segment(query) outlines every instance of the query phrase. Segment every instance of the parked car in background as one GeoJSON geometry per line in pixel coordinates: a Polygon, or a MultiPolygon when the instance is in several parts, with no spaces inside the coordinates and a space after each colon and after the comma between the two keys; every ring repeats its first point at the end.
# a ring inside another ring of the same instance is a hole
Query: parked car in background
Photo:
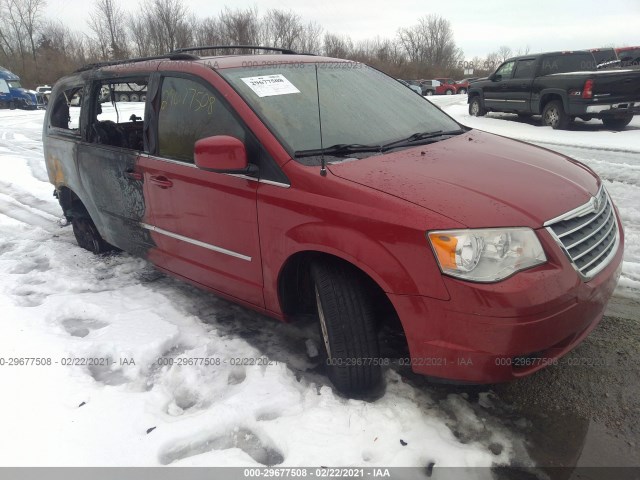
{"type": "Polygon", "coordinates": [[[437,81],[440,82],[440,85],[436,87],[436,94],[440,95],[441,94],[451,95],[457,93],[457,88],[456,81],[450,78],[436,78],[437,81]]]}
{"type": "Polygon", "coordinates": [[[468,80],[462,79],[464,80],[457,81],[455,85],[456,87],[456,93],[461,94],[466,94],[468,90],[469,84],[468,80]]]}
{"type": "Polygon", "coordinates": [[[422,90],[420,86],[413,84],[408,81],[401,79],[396,79],[400,82],[415,92],[421,95],[422,95],[422,90]]]}
{"type": "Polygon", "coordinates": [[[604,68],[610,66],[614,66],[618,65],[619,61],[618,57],[614,48],[594,48],[588,50],[594,57],[596,64],[596,69],[604,68]]]}
{"type": "Polygon", "coordinates": [[[419,80],[419,83],[422,89],[422,96],[431,96],[436,94],[437,87],[441,85],[439,81],[435,80],[419,80]]]}
{"type": "Polygon", "coordinates": [[[30,109],[45,108],[45,103],[44,96],[32,90],[28,90],[22,87],[19,77],[8,70],[0,67],[0,108],[8,108],[13,109],[17,108],[24,109],[30,109]]]}
{"type": "Polygon", "coordinates": [[[615,49],[620,62],[620,67],[640,67],[640,46],[635,46],[633,47],[623,47],[615,49]]]}
{"type": "Polygon", "coordinates": [[[42,85],[44,86],[40,86],[36,87],[36,92],[42,95],[44,99],[45,103],[48,103],[49,99],[52,89],[52,87],[48,85],[42,85]]]}
{"type": "Polygon", "coordinates": [[[634,115],[640,113],[640,70],[623,70],[619,69],[597,70],[596,61],[589,51],[571,52],[554,52],[510,58],[499,66],[495,72],[486,79],[471,83],[468,96],[469,114],[480,117],[490,111],[515,113],[525,117],[541,113],[543,124],[556,129],[567,129],[576,117],[586,121],[595,118],[601,119],[606,127],[619,131],[631,122],[634,115]]]}

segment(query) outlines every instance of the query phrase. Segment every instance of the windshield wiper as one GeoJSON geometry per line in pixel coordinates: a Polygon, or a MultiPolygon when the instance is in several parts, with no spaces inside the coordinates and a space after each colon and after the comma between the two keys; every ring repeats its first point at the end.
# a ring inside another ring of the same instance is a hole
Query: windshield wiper
{"type": "Polygon", "coordinates": [[[409,145],[416,142],[424,140],[432,139],[445,136],[462,134],[465,131],[461,130],[454,130],[445,132],[441,130],[436,130],[438,131],[422,132],[416,133],[406,138],[398,140],[381,145],[381,151],[385,151],[392,148],[409,145]]]}
{"type": "Polygon", "coordinates": [[[347,144],[337,144],[329,147],[318,149],[313,149],[296,151],[294,155],[296,158],[305,157],[325,155],[344,155],[352,153],[371,152],[381,152],[381,145],[347,144]]]}

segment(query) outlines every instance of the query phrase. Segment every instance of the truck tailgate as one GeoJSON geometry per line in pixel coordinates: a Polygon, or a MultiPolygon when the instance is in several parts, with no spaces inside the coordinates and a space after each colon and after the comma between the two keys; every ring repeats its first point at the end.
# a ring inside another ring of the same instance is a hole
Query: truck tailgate
{"type": "Polygon", "coordinates": [[[612,100],[617,99],[629,101],[640,101],[640,70],[620,70],[616,71],[611,71],[594,73],[592,77],[593,81],[593,91],[594,97],[605,101],[610,98],[612,100]]]}

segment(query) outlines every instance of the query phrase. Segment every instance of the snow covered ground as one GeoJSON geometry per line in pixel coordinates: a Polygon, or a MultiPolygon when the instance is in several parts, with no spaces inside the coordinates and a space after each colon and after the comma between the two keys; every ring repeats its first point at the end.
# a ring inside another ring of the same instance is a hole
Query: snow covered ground
{"type": "MultiPolygon", "coordinates": [[[[304,344],[318,341],[313,325],[283,325],[155,272],[148,263],[125,254],[96,257],[76,246],[71,229],[59,226],[61,212],[48,181],[43,159],[41,132],[43,113],[0,110],[0,341],[0,426],[0,466],[13,465],[133,465],[226,466],[230,465],[333,466],[488,466],[494,463],[508,463],[518,451],[522,462],[522,439],[485,410],[492,402],[485,394],[478,399],[455,393],[435,396],[429,389],[414,387],[394,371],[387,372],[387,392],[375,400],[347,400],[333,393],[304,344]],[[265,357],[272,363],[265,366],[236,366],[233,359],[265,357]],[[188,365],[190,358],[220,359],[220,365],[188,365]],[[67,365],[72,359],[95,359],[92,365],[67,365]]],[[[616,295],[637,298],[640,287],[640,120],[635,120],[626,132],[612,133],[585,123],[572,132],[556,132],[503,114],[473,119],[466,114],[465,96],[431,98],[465,125],[537,143],[583,160],[600,174],[621,211],[627,236],[623,277],[616,295]]]]}
{"type": "Polygon", "coordinates": [[[387,391],[375,401],[347,400],[335,394],[307,354],[306,340],[318,341],[314,327],[282,325],[155,272],[148,263],[125,254],[96,257],[76,246],[71,228],[58,225],[61,213],[45,171],[41,138],[43,112],[0,110],[0,389],[0,466],[147,466],[151,465],[212,466],[247,465],[322,466],[488,466],[509,461],[516,439],[504,428],[481,415],[488,398],[472,401],[456,393],[437,398],[408,384],[395,371],[387,372],[387,391]],[[267,357],[272,364],[264,366],[231,366],[235,358],[267,357]],[[190,358],[220,359],[220,365],[189,365],[190,358]],[[89,359],[90,365],[67,365],[75,359],[89,359]]]}
{"type": "MultiPolygon", "coordinates": [[[[450,115],[466,126],[536,144],[572,157],[588,165],[603,179],[604,183],[620,212],[626,236],[623,272],[615,295],[637,300],[640,296],[640,116],[636,116],[629,126],[623,131],[615,132],[604,128],[601,121],[595,120],[588,122],[576,121],[571,131],[555,131],[548,127],[541,126],[540,117],[533,117],[528,120],[520,120],[516,114],[490,113],[484,117],[473,117],[468,115],[467,95],[454,96],[433,96],[427,98],[450,115]]],[[[635,313],[635,318],[640,320],[640,311],[635,313]]]]}

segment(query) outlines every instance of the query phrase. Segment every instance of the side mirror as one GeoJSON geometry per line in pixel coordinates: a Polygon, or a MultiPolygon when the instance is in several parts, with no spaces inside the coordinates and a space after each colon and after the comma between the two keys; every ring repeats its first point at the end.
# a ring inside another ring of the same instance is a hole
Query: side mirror
{"type": "Polygon", "coordinates": [[[202,170],[210,171],[218,173],[237,174],[253,174],[257,172],[257,166],[248,163],[245,146],[240,140],[234,137],[222,135],[203,138],[195,142],[194,155],[195,165],[202,170]]]}
{"type": "Polygon", "coordinates": [[[493,74],[490,76],[490,80],[496,82],[501,81],[502,79],[502,75],[498,74],[493,74]]]}

